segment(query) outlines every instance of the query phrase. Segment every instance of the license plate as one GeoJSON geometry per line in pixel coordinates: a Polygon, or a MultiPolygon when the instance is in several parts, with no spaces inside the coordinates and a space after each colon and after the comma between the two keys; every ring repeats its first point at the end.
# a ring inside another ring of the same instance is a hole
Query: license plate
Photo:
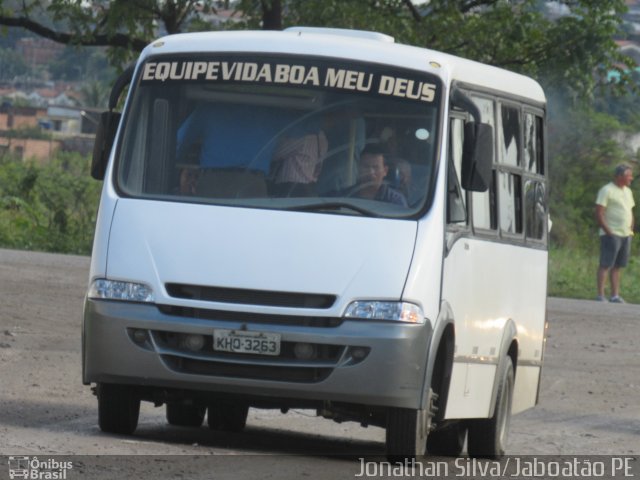
{"type": "Polygon", "coordinates": [[[276,356],[280,354],[281,334],[239,330],[214,329],[213,349],[217,351],[236,353],[243,353],[276,356]]]}

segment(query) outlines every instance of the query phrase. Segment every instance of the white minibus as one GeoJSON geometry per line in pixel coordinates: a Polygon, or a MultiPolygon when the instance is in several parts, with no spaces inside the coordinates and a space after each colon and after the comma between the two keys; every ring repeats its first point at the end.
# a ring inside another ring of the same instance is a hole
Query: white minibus
{"type": "Polygon", "coordinates": [[[136,430],[141,400],[165,406],[168,424],[200,428],[205,420],[211,429],[237,432],[244,428],[249,408],[312,409],[324,418],[385,427],[388,457],[397,460],[426,454],[459,455],[465,446],[471,456],[497,457],[505,453],[510,416],[537,404],[545,337],[547,258],[547,171],[544,92],[536,81],[511,72],[434,51],[395,43],[390,36],[372,32],[296,27],[279,32],[245,31],[179,34],[152,42],[116,83],[96,137],[91,175],[104,181],[97,220],[82,333],[83,383],[95,386],[101,430],[128,435],[136,430]],[[121,113],[116,110],[125,86],[130,86],[121,113]]]}

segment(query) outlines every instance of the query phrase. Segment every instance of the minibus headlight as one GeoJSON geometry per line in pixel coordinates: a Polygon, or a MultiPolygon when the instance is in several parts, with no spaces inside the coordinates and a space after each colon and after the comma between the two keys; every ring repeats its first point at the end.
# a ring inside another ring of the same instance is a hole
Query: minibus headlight
{"type": "Polygon", "coordinates": [[[92,282],[88,292],[88,298],[99,299],[118,300],[136,302],[152,302],[155,300],[153,290],[148,286],[144,284],[129,282],[108,280],[104,279],[99,279],[92,282]]]}
{"type": "Polygon", "coordinates": [[[403,302],[369,301],[355,301],[348,306],[344,317],[358,319],[382,320],[421,324],[425,322],[425,318],[421,308],[414,304],[403,302]]]}

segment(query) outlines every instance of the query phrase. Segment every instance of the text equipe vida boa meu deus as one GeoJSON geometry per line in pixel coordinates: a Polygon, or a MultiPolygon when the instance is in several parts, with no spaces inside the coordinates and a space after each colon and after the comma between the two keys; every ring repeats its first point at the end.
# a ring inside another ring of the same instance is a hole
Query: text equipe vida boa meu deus
{"type": "Polygon", "coordinates": [[[363,92],[368,92],[426,102],[433,102],[437,85],[428,82],[388,75],[371,73],[341,68],[323,68],[316,66],[247,62],[201,61],[173,61],[171,62],[148,62],[143,66],[142,81],[201,81],[246,82],[272,84],[304,85],[363,92]]]}

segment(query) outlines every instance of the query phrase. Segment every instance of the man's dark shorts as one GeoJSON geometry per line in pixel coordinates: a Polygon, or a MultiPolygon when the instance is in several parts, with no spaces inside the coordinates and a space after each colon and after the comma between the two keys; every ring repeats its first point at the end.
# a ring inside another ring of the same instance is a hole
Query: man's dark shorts
{"type": "Polygon", "coordinates": [[[631,242],[631,236],[627,237],[623,237],[612,235],[602,235],[600,238],[600,266],[604,268],[610,268],[614,267],[619,268],[626,267],[629,259],[631,242]]]}

